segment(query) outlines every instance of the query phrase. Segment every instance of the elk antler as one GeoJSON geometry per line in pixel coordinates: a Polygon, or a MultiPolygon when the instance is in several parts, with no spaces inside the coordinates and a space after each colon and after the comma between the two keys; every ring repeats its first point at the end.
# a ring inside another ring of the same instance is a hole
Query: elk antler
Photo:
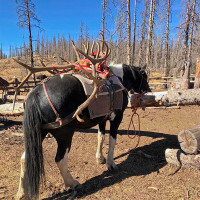
{"type": "Polygon", "coordinates": [[[96,97],[96,95],[98,91],[98,89],[103,83],[99,80],[94,77],[88,72],[79,64],[77,65],[93,80],[94,88],[92,93],[88,99],[83,103],[80,105],[76,111],[73,116],[73,117],[77,116],[76,117],[79,122],[84,122],[84,120],[79,117],[79,115],[87,106],[88,108],[88,106],[96,97]]]}
{"type": "MultiPolygon", "coordinates": [[[[96,64],[101,62],[105,60],[107,56],[108,57],[110,53],[110,50],[105,51],[108,53],[104,56],[106,57],[98,58],[94,58],[89,55],[85,53],[81,50],[75,46],[74,42],[72,40],[72,45],[75,52],[77,56],[78,60],[80,60],[80,58],[79,53],[83,55],[88,59],[90,60],[93,65],[97,65],[96,64]]],[[[108,47],[107,45],[106,47],[108,47]]]]}
{"type": "MultiPolygon", "coordinates": [[[[95,99],[97,95],[98,89],[102,84],[102,81],[101,81],[96,78],[96,74],[95,65],[105,60],[109,55],[111,51],[107,44],[103,41],[106,47],[106,50],[105,57],[102,51],[102,53],[103,57],[100,57],[99,59],[100,51],[100,46],[98,42],[97,45],[98,52],[95,58],[94,58],[90,56],[88,51],[89,47],[89,43],[86,44],[85,49],[85,53],[81,50],[76,47],[73,41],[72,42],[72,46],[76,54],[78,61],[76,62],[84,74],[85,73],[92,81],[93,79],[94,88],[92,93],[88,99],[82,104],[79,106],[75,113],[73,117],[75,117],[76,115],[77,120],[81,122],[85,122],[79,116],[80,113],[95,99]],[[85,56],[85,58],[89,59],[91,62],[92,63],[93,75],[88,72],[79,64],[80,60],[80,58],[79,53],[85,56]]],[[[16,96],[20,88],[28,79],[31,75],[36,73],[38,72],[47,71],[51,73],[52,69],[53,71],[52,67],[46,67],[44,63],[41,61],[40,61],[43,67],[44,68],[39,68],[37,67],[33,68],[13,58],[13,60],[27,69],[28,69],[29,73],[28,74],[22,81],[19,86],[14,88],[15,90],[15,97],[13,103],[13,111],[14,109],[15,102],[16,100],[16,96]]],[[[72,70],[75,66],[77,64],[69,64],[65,65],[56,65],[54,66],[58,69],[64,69],[68,68],[68,70],[72,70]]],[[[95,42],[93,42],[91,50],[93,51],[94,43],[95,42]]]]}
{"type": "MultiPolygon", "coordinates": [[[[80,123],[85,121],[79,117],[79,115],[82,111],[83,110],[97,97],[97,93],[100,81],[97,79],[96,78],[96,71],[95,66],[96,64],[101,62],[105,60],[108,55],[109,57],[110,51],[106,43],[107,50],[106,51],[106,55],[105,57],[102,52],[102,56],[104,57],[99,58],[100,52],[100,45],[98,41],[97,44],[97,53],[94,59],[90,54],[89,56],[88,48],[89,50],[89,43],[86,44],[86,47],[84,44],[85,49],[85,53],[81,50],[75,46],[74,42],[72,40],[72,46],[77,56],[78,60],[79,63],[80,59],[79,53],[83,55],[85,55],[83,56],[91,61],[92,65],[93,76],[85,70],[84,69],[81,65],[78,64],[82,71],[86,71],[83,73],[86,73],[89,77],[89,78],[93,80],[94,88],[92,93],[88,99],[82,104],[80,105],[74,115],[80,123]]],[[[93,51],[94,43],[95,42],[93,42],[91,50],[93,51]]]]}
{"type": "Polygon", "coordinates": [[[89,42],[87,40],[86,44],[87,45],[83,44],[85,49],[85,52],[88,56],[89,50],[89,42]]]}
{"type": "MultiPolygon", "coordinates": [[[[32,74],[34,74],[38,72],[47,71],[51,71],[52,69],[52,67],[46,67],[42,61],[41,63],[43,67],[44,68],[39,68],[37,67],[33,68],[24,63],[13,58],[13,60],[27,69],[28,69],[29,73],[28,71],[28,74],[17,87],[14,87],[15,91],[15,94],[13,102],[13,111],[14,109],[17,94],[19,91],[19,90],[29,78],[32,74]]],[[[67,65],[57,66],[55,65],[56,68],[59,69],[74,68],[74,65],[73,64],[69,64],[67,65]]]]}

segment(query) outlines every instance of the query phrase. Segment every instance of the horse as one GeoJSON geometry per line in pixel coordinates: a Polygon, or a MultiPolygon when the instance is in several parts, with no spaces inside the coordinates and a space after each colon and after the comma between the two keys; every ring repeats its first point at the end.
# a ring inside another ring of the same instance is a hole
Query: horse
{"type": "Polygon", "coordinates": [[[1,77],[0,78],[0,90],[2,90],[2,102],[4,102],[5,101],[4,96],[4,91],[6,91],[6,89],[9,85],[9,82],[4,79],[1,77]]]}
{"type": "Polygon", "coordinates": [[[44,74],[42,74],[36,77],[36,79],[40,81],[41,81],[47,78],[48,77],[44,74]]]}
{"type": "Polygon", "coordinates": [[[9,82],[4,79],[0,77],[0,88],[3,88],[9,86],[9,82]]]}
{"type": "MultiPolygon", "coordinates": [[[[122,120],[124,111],[128,104],[128,91],[133,90],[138,93],[147,92],[151,91],[148,84],[146,71],[140,67],[136,67],[123,64],[112,65],[108,66],[120,80],[124,87],[123,94],[123,103],[122,110],[114,110],[110,116],[100,116],[90,120],[88,108],[85,108],[82,112],[81,116],[84,121],[80,123],[76,118],[71,120],[66,124],[57,128],[48,130],[42,128],[43,124],[51,123],[56,121],[56,116],[48,102],[44,89],[41,84],[35,87],[28,96],[25,106],[23,121],[23,125],[25,142],[25,151],[21,158],[21,171],[19,187],[17,195],[17,199],[21,199],[23,197],[27,197],[24,199],[38,199],[39,193],[39,186],[44,177],[44,171],[42,147],[42,143],[48,133],[50,132],[56,140],[58,145],[55,160],[59,169],[65,184],[65,186],[75,190],[80,186],[79,182],[73,178],[67,168],[67,159],[71,146],[73,134],[78,129],[88,129],[98,124],[98,143],[96,157],[97,163],[105,164],[106,162],[108,170],[113,170],[117,167],[114,162],[113,155],[116,142],[118,128],[122,120]],[[102,149],[105,136],[105,126],[108,119],[110,122],[109,150],[107,159],[103,156],[102,149]]],[[[74,112],[78,106],[85,102],[87,98],[82,85],[79,79],[69,74],[60,74],[52,77],[47,81],[45,83],[47,93],[54,107],[59,114],[60,118],[64,118],[74,112]]]]}

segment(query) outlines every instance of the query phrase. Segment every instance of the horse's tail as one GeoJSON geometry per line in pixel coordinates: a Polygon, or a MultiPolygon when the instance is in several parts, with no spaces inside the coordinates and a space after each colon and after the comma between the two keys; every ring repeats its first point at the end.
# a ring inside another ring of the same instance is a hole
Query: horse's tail
{"type": "Polygon", "coordinates": [[[28,98],[26,104],[24,114],[23,126],[24,130],[25,144],[25,164],[24,185],[24,190],[25,194],[29,195],[31,199],[38,199],[40,182],[41,182],[44,176],[43,151],[42,153],[42,133],[41,129],[42,119],[42,115],[39,104],[39,99],[36,93],[36,96],[35,93],[31,93],[28,98]]]}

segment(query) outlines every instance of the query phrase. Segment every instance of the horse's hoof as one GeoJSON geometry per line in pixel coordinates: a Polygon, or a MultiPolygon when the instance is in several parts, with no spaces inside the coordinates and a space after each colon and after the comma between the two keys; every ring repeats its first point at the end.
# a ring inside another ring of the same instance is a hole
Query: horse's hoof
{"type": "Polygon", "coordinates": [[[113,171],[118,169],[118,168],[114,163],[110,165],[107,164],[108,169],[109,171],[113,171]]]}
{"type": "Polygon", "coordinates": [[[80,184],[77,180],[78,184],[74,187],[74,191],[75,189],[76,191],[82,188],[82,184],[80,184]]]}
{"type": "Polygon", "coordinates": [[[18,194],[13,198],[16,200],[25,200],[25,196],[21,194],[16,193],[18,194]]]}
{"type": "Polygon", "coordinates": [[[73,184],[70,188],[71,190],[75,190],[79,188],[80,186],[81,188],[81,184],[76,180],[74,180],[73,184]]]}
{"type": "Polygon", "coordinates": [[[98,165],[99,164],[105,164],[106,163],[106,159],[103,157],[99,158],[96,159],[98,165]]]}

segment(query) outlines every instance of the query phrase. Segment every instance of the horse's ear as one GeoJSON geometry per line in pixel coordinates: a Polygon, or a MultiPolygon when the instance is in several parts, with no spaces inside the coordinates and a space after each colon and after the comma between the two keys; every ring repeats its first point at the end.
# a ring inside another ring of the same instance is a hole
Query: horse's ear
{"type": "Polygon", "coordinates": [[[141,71],[145,71],[147,66],[146,63],[145,65],[141,67],[141,71]]]}

